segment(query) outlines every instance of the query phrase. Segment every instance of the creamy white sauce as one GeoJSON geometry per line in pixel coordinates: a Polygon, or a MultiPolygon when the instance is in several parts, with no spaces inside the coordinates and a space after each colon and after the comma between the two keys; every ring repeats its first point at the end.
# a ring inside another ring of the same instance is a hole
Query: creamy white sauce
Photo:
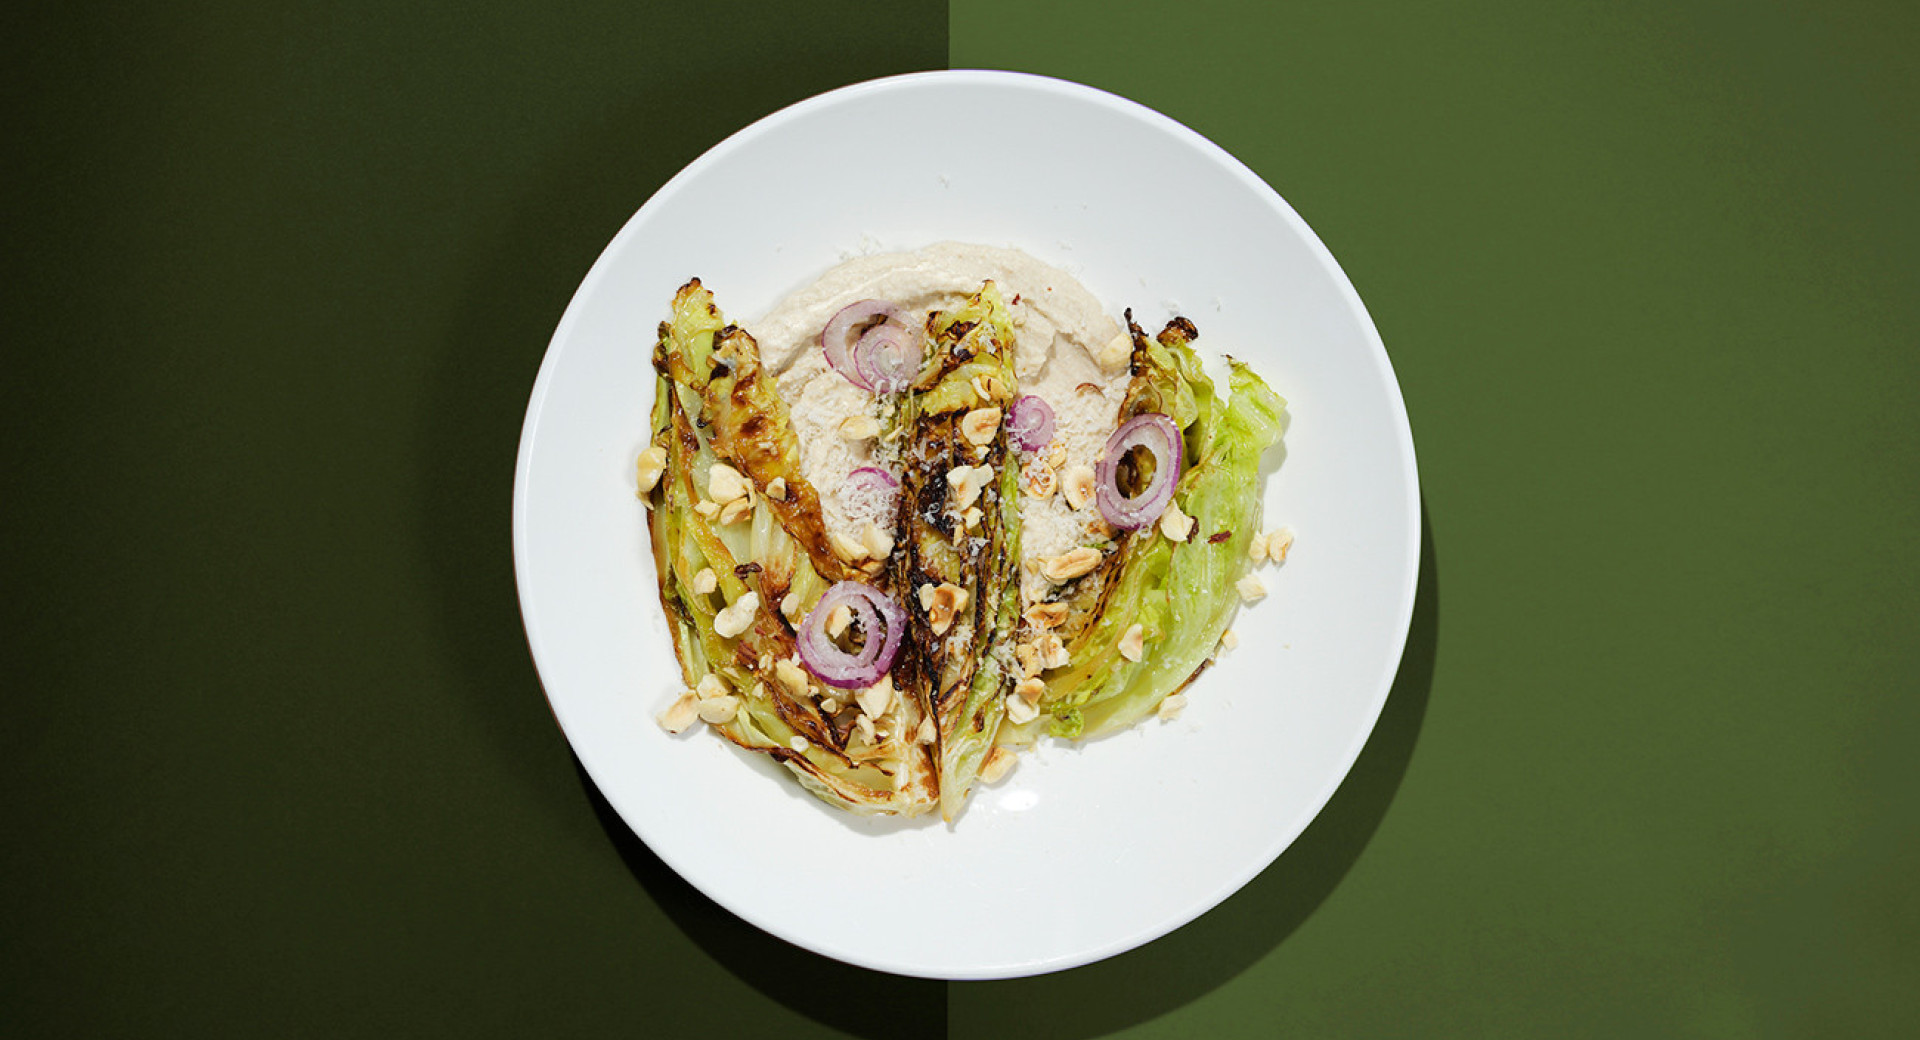
{"type": "MultiPolygon", "coordinates": [[[[766,315],[744,325],[758,343],[764,364],[775,373],[800,444],[802,472],[820,493],[826,529],[857,539],[867,512],[838,493],[853,470],[874,463],[874,442],[849,442],[840,435],[840,425],[848,417],[873,414],[874,398],[828,367],[817,340],[827,321],[845,305],[864,299],[885,299],[903,308],[918,326],[931,311],[954,308],[991,279],[1008,303],[1015,328],[1015,370],[1022,393],[1038,395],[1054,409],[1057,440],[1066,450],[1060,473],[1077,464],[1093,466],[1114,426],[1127,382],[1125,355],[1109,348],[1124,330],[1073,276],[1017,250],[944,241],[914,252],[861,256],[837,266],[812,285],[789,296],[766,315]]],[[[1098,508],[1069,509],[1061,492],[1043,499],[1022,492],[1022,555],[1028,559],[1057,555],[1086,540],[1098,508]]],[[[1031,601],[1045,593],[1047,582],[1023,568],[1023,595],[1031,601]]]]}

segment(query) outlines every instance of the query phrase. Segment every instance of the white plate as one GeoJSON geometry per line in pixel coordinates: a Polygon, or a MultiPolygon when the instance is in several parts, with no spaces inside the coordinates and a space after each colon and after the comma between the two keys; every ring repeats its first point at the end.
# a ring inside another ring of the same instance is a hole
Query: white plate
{"type": "Polygon", "coordinates": [[[1212,908],[1276,859],[1324,805],[1362,748],[1393,680],[1411,616],[1419,545],[1418,490],[1410,429],[1386,353],[1355,291],[1313,232],[1270,187],[1220,148],[1165,116],[1093,88],[1019,74],[955,70],[889,78],[834,91],[776,113],[735,134],[683,170],[635,214],[589,272],[556,330],[533,391],[519,453],[514,505],[515,564],[531,649],[556,717],[605,798],[663,861],[720,904],[770,933],[830,957],[885,971],[950,979],[1008,978],[1086,964],[1150,941],[1212,908]],[[1047,746],[996,787],[980,789],[959,824],[865,820],[822,806],[772,764],[698,730],[674,739],[652,721],[680,687],[634,487],[633,460],[647,440],[653,332],[677,286],[698,275],[730,316],[750,320],[851,253],[916,247],[947,239],[1016,246],[1074,272],[1117,315],[1126,306],[1151,330],[1178,309],[1198,324],[1202,351],[1244,357],[1290,402],[1284,461],[1265,481],[1266,526],[1293,525],[1299,540],[1286,567],[1261,571],[1273,594],[1236,620],[1241,645],[1192,687],[1186,714],[1079,748],[1047,746]]]}

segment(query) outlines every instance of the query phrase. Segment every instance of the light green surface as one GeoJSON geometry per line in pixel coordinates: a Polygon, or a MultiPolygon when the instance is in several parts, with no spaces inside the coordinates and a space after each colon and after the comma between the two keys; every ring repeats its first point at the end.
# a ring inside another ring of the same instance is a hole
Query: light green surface
{"type": "MultiPolygon", "coordinates": [[[[1920,132],[1916,19],[1856,7],[1634,4],[1271,5],[1244,3],[1026,5],[959,0],[952,7],[952,64],[1020,69],[1089,82],[1162,109],[1236,153],[1288,198],[1336,254],[1371,309],[1403,384],[1419,454],[1438,607],[1434,676],[1403,779],[1361,855],[1316,872],[1287,853],[1273,871],[1189,931],[1110,963],[1035,981],[952,988],[953,1036],[1411,1036],[1896,1035],[1920,1020],[1917,777],[1920,424],[1915,418],[1920,132]],[[1324,904],[1297,922],[1299,893],[1328,886],[1324,904]]],[[[1335,802],[1323,824],[1364,828],[1367,812],[1335,802]]]]}

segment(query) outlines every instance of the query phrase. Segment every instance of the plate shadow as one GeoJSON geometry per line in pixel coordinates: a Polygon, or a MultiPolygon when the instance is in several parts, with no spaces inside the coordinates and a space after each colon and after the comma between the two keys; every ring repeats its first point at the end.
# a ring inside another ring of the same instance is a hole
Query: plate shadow
{"type": "Polygon", "coordinates": [[[638,882],[681,931],[730,972],[783,1005],[821,1023],[866,1040],[943,1037],[947,1026],[947,984],[941,981],[893,975],[842,963],[794,946],[751,925],[705,896],[663,863],[625,824],[575,759],[579,782],[608,838],[638,882]]]}
{"type": "Polygon", "coordinates": [[[1388,811],[1407,771],[1427,710],[1438,646],[1439,591],[1435,542],[1423,498],[1421,513],[1421,549],[1414,609],[1399,669],[1380,717],[1354,767],[1319,815],[1273,864],[1226,901],[1184,927],[1141,948],[1092,965],[1028,979],[956,984],[952,1036],[1030,1035],[1073,1039],[1101,1036],[1153,1019],[1187,1004],[1227,982],[1286,941],[1332,893],[1359,858],[1388,811]]]}

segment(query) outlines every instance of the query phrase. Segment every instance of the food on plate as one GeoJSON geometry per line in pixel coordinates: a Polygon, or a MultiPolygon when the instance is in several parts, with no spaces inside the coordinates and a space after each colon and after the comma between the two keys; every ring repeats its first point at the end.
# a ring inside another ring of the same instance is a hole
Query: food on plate
{"type": "Polygon", "coordinates": [[[1044,736],[1079,740],[1182,711],[1185,687],[1235,639],[1226,628],[1236,608],[1267,593],[1253,568],[1286,559],[1291,530],[1259,531],[1259,460],[1281,437],[1285,404],[1245,364],[1229,359],[1224,398],[1194,352],[1195,325],[1177,316],[1152,338],[1126,312],[1123,330],[1072,277],[1017,251],[948,243],[915,252],[849,260],[748,328],[730,324],[698,278],[680,288],[655,343],[652,436],[637,462],[663,604],[687,688],[659,718],[674,733],[702,722],[741,747],[775,757],[826,802],[861,813],[959,815],[973,787],[1006,776],[1020,750],[1044,736]]]}

